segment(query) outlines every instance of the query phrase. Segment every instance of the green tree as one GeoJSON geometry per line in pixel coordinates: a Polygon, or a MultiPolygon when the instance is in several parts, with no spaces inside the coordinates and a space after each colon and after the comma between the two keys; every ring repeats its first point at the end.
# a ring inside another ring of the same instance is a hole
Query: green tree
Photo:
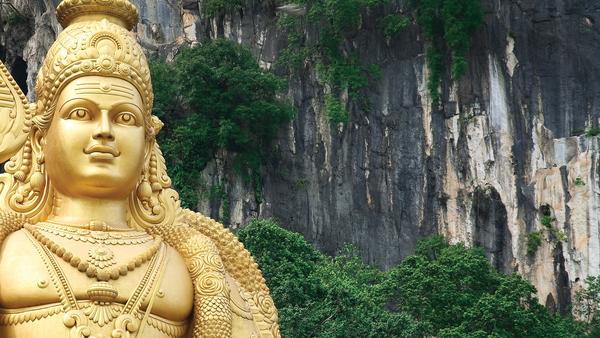
{"type": "Polygon", "coordinates": [[[347,248],[335,258],[328,257],[318,252],[298,234],[284,230],[275,223],[267,220],[255,220],[237,233],[240,239],[257,260],[269,285],[272,295],[279,312],[282,337],[414,337],[419,336],[420,327],[408,314],[387,310],[387,293],[383,286],[386,274],[363,263],[352,248],[347,248]]]}
{"type": "Polygon", "coordinates": [[[441,237],[435,236],[428,240],[420,242],[417,247],[417,254],[409,257],[396,268],[390,271],[390,289],[401,310],[410,313],[427,327],[430,334],[435,335],[442,329],[454,326],[461,322],[467,309],[481,297],[492,292],[498,283],[493,273],[493,269],[481,251],[476,249],[468,250],[461,245],[455,245],[451,246],[445,243],[441,237]]]}
{"type": "Polygon", "coordinates": [[[473,338],[496,337],[571,338],[588,336],[585,326],[569,317],[564,318],[550,313],[536,300],[534,287],[519,275],[504,275],[494,270],[480,249],[469,249],[460,244],[450,245],[439,235],[420,241],[415,254],[388,272],[384,272],[364,263],[352,247],[347,247],[334,258],[319,253],[298,234],[283,229],[271,220],[254,220],[239,232],[240,239],[254,256],[261,267],[279,311],[282,335],[286,337],[416,337],[473,338]]]}
{"type": "Polygon", "coordinates": [[[271,148],[271,144],[279,129],[293,118],[294,114],[292,107],[276,99],[285,87],[285,82],[271,73],[262,70],[248,49],[228,40],[215,40],[182,51],[171,65],[157,60],[150,63],[155,91],[155,114],[165,121],[165,129],[159,140],[164,149],[169,171],[175,186],[181,193],[183,203],[188,207],[196,207],[198,194],[195,187],[199,185],[199,173],[220,149],[235,155],[234,165],[238,173],[253,182],[258,191],[260,183],[258,171],[271,148]]]}
{"type": "Polygon", "coordinates": [[[465,248],[462,244],[448,245],[441,236],[435,236],[418,243],[415,255],[409,257],[397,267],[390,271],[389,289],[399,309],[417,319],[421,325],[427,328],[427,335],[447,338],[472,337],[585,337],[582,327],[568,318],[564,318],[550,314],[538,301],[535,296],[535,287],[518,275],[504,275],[494,270],[486,258],[482,250],[478,248],[465,248]]]}
{"type": "Polygon", "coordinates": [[[584,288],[576,293],[574,305],[574,309],[578,316],[584,320],[588,325],[587,331],[589,332],[592,337],[600,337],[600,276],[589,276],[585,281],[585,288],[584,288]]]}

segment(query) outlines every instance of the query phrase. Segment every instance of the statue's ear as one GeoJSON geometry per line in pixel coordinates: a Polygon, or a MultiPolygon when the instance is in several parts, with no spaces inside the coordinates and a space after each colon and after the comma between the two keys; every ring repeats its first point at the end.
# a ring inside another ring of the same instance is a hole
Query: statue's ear
{"type": "Polygon", "coordinates": [[[155,138],[149,139],[147,138],[145,143],[146,143],[145,147],[144,164],[146,167],[149,165],[149,162],[155,146],[156,140],[155,138]]]}
{"type": "Polygon", "coordinates": [[[35,154],[42,154],[46,141],[45,133],[40,130],[37,126],[33,126],[31,132],[31,145],[33,150],[35,154]]]}
{"type": "Polygon", "coordinates": [[[31,119],[35,113],[35,105],[31,105],[3,63],[0,61],[0,162],[4,162],[14,155],[24,144],[30,131],[31,123],[31,119]]]}

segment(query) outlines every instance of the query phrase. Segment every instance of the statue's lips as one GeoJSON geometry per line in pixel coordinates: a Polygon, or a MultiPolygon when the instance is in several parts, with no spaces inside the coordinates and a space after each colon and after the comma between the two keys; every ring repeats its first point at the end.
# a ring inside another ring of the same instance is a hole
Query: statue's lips
{"type": "Polygon", "coordinates": [[[120,156],[120,152],[116,149],[112,147],[104,145],[100,145],[96,144],[84,149],[84,153],[89,155],[95,159],[112,159],[120,156]]]}

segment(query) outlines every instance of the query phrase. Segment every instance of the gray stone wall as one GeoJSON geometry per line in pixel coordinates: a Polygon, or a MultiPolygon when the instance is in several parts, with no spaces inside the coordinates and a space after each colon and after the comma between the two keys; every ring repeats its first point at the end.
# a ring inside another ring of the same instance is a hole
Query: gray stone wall
{"type": "MultiPolygon", "coordinates": [[[[571,295],[588,275],[600,275],[598,139],[584,136],[584,130],[600,122],[600,0],[484,0],[485,24],[474,36],[468,73],[459,83],[445,81],[442,111],[431,111],[425,84],[429,73],[424,64],[424,38],[415,24],[390,41],[379,34],[376,21],[386,13],[381,9],[365,14],[362,30],[352,41],[363,62],[380,65],[383,76],[366,91],[372,107],[367,111],[351,106],[350,124],[331,126],[323,110],[323,91],[310,64],[299,74],[291,75],[288,97],[298,108],[297,118],[282,131],[263,173],[263,200],[257,204],[253,188],[232,174],[227,154],[222,154],[200,174],[208,185],[225,180],[233,228],[256,216],[274,218],[290,229],[301,232],[320,249],[332,254],[345,243],[356,243],[367,261],[387,268],[413,252],[417,239],[438,232],[453,240],[483,246],[494,265],[506,272],[517,271],[528,277],[538,288],[539,298],[566,310],[571,295]],[[533,257],[526,253],[527,233],[535,230],[544,231],[545,239],[533,257]],[[556,219],[551,226],[566,233],[566,241],[554,240],[541,223],[544,213],[556,219]]],[[[139,40],[150,54],[172,59],[181,44],[193,44],[209,38],[226,37],[250,47],[265,68],[270,68],[286,42],[276,25],[276,11],[270,2],[249,1],[242,11],[209,20],[202,16],[202,1],[135,0],[143,18],[137,29],[139,40]]],[[[59,30],[53,13],[57,0],[13,0],[14,5],[31,20],[17,27],[6,26],[0,39],[8,66],[25,73],[31,97],[36,72],[48,47],[59,30]]],[[[216,218],[224,211],[221,204],[204,202],[198,208],[216,218]]]]}

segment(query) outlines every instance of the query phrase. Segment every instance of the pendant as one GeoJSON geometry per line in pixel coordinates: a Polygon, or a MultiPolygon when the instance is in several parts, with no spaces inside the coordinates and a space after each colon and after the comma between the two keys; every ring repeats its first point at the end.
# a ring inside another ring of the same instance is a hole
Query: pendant
{"type": "Polygon", "coordinates": [[[89,299],[94,302],[107,303],[111,303],[115,300],[118,295],[118,291],[112,285],[107,282],[102,281],[100,282],[95,282],[88,288],[87,292],[89,299]]]}
{"type": "Polygon", "coordinates": [[[84,313],[88,318],[101,327],[112,321],[120,315],[120,308],[117,306],[112,306],[114,301],[118,295],[118,291],[113,286],[106,282],[96,282],[89,287],[87,291],[89,298],[92,302],[89,307],[84,309],[84,313]]]}
{"type": "Polygon", "coordinates": [[[91,332],[93,331],[89,324],[87,319],[81,310],[71,310],[64,315],[63,320],[63,324],[69,329],[69,338],[112,338],[116,337],[125,338],[132,338],[139,329],[140,321],[133,316],[128,314],[121,315],[115,320],[112,332],[109,337],[102,334],[91,332]]]}
{"type": "Polygon", "coordinates": [[[103,245],[98,245],[93,247],[88,250],[88,257],[87,262],[101,269],[117,264],[114,260],[114,253],[107,246],[103,245]]]}

